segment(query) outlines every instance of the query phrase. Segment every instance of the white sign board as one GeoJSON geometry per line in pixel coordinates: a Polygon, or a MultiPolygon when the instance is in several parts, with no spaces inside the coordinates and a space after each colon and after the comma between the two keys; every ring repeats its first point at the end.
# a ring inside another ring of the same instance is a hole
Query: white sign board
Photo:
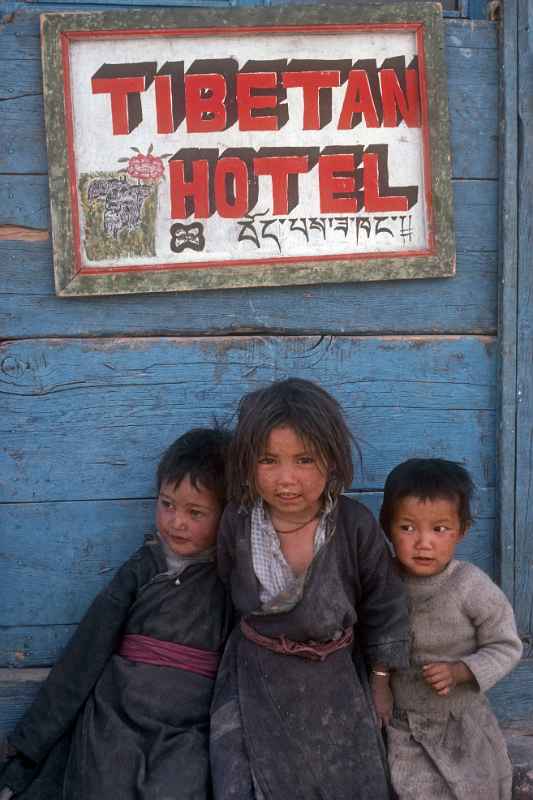
{"type": "MultiPolygon", "coordinates": [[[[154,28],[122,25],[121,30],[79,25],[81,17],[98,18],[104,15],[46,15],[46,19],[69,18],[69,31],[61,31],[61,65],[65,115],[66,177],[70,203],[69,235],[73,262],[69,284],[76,276],[97,292],[146,290],[407,277],[453,274],[453,252],[442,264],[443,220],[435,218],[435,165],[443,192],[448,192],[446,164],[435,164],[430,84],[431,67],[426,56],[427,21],[348,21],[281,24],[279,11],[271,24],[154,28]],[[130,285],[123,281],[127,275],[136,277],[130,285]]],[[[203,12],[215,23],[214,12],[203,12]]],[[[63,255],[59,272],[65,274],[63,255]]]]}

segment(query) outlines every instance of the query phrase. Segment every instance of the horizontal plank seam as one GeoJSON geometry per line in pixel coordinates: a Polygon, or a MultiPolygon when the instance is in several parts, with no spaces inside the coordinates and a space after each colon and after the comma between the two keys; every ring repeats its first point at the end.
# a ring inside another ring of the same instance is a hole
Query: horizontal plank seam
{"type": "Polygon", "coordinates": [[[34,228],[12,225],[0,225],[0,241],[4,241],[8,240],[15,241],[26,241],[30,242],[39,241],[45,241],[49,239],[50,235],[47,229],[34,228]]]}
{"type": "MultiPolygon", "coordinates": [[[[487,340],[488,344],[496,340],[496,336],[491,334],[479,334],[467,331],[463,332],[428,333],[392,332],[383,332],[356,333],[338,332],[318,333],[314,332],[308,333],[302,332],[285,334],[287,339],[300,339],[313,338],[319,336],[323,339],[329,338],[333,340],[374,338],[380,341],[390,342],[396,340],[403,343],[426,341],[439,341],[445,339],[455,340],[464,339],[487,340]]],[[[144,332],[125,336],[109,335],[77,335],[30,337],[20,337],[25,343],[47,341],[55,345],[65,341],[77,341],[85,345],[92,340],[97,341],[104,339],[111,339],[118,345],[126,344],[132,339],[138,339],[179,340],[202,339],[202,343],[205,338],[233,340],[245,338],[250,339],[263,339],[269,336],[263,331],[257,334],[250,331],[237,332],[226,335],[217,333],[172,334],[155,332],[149,335],[144,332]]],[[[2,344],[20,340],[16,337],[11,339],[3,339],[2,344]]],[[[272,338],[278,338],[277,329],[272,338]]],[[[319,341],[315,347],[316,348],[323,342],[319,341]]]]}

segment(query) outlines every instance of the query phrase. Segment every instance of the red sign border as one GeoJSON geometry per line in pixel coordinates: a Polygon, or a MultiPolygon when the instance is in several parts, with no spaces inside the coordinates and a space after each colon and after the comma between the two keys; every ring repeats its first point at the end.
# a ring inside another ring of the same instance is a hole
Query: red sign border
{"type": "Polygon", "coordinates": [[[436,254],[433,219],[432,184],[428,116],[428,103],[424,41],[424,22],[400,22],[392,23],[329,24],[219,27],[106,30],[74,30],[61,32],[61,52],[63,72],[68,170],[74,244],[74,274],[82,276],[195,270],[244,266],[249,267],[260,267],[266,265],[301,263],[304,258],[307,263],[316,263],[342,260],[357,261],[386,259],[425,258],[436,254]],[[258,259],[239,259],[224,261],[185,262],[162,264],[136,264],[124,266],[90,267],[82,263],[79,212],[78,184],[75,161],[73,111],[69,53],[71,42],[90,39],[115,39],[155,37],[244,36],[267,32],[271,34],[302,33],[310,35],[376,31],[408,30],[415,33],[419,71],[424,180],[429,247],[423,250],[358,253],[339,253],[317,256],[283,256],[258,259]]]}

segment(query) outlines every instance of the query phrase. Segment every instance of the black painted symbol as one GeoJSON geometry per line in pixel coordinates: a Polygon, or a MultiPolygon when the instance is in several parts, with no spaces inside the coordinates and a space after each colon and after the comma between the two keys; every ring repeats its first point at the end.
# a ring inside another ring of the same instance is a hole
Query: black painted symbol
{"type": "Polygon", "coordinates": [[[201,251],[205,248],[205,238],[203,232],[203,225],[200,223],[194,223],[187,225],[180,223],[175,223],[170,229],[171,240],[169,245],[173,253],[180,253],[186,249],[201,251]]]}
{"type": "Polygon", "coordinates": [[[407,241],[412,242],[413,230],[411,219],[411,215],[407,216],[401,216],[401,224],[400,235],[404,243],[407,241]]]}

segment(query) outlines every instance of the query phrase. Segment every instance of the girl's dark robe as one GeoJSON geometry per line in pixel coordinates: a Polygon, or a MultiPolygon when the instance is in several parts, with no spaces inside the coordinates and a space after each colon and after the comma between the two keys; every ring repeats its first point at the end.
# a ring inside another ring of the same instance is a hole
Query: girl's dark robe
{"type": "Polygon", "coordinates": [[[356,501],[342,496],[334,510],[323,547],[318,551],[306,575],[302,597],[291,610],[280,613],[261,613],[260,589],[252,564],[250,517],[231,506],[225,510],[218,539],[218,561],[220,576],[229,585],[235,608],[260,634],[300,641],[324,641],[337,638],[341,630],[354,625],[355,647],[338,650],[322,661],[310,661],[296,656],[279,654],[259,646],[243,636],[238,626],[232,633],[219,670],[212,707],[211,742],[212,777],[216,800],[384,800],[391,797],[382,743],[368,689],[367,668],[371,664],[407,665],[407,607],[402,583],[395,570],[384,536],[369,511],[356,501]]]}
{"type": "Polygon", "coordinates": [[[56,664],[32,706],[9,739],[12,746],[39,765],[34,782],[19,797],[30,800],[204,800],[211,797],[208,756],[209,709],[214,680],[185,670],[130,661],[115,653],[123,634],[138,634],[206,650],[221,650],[229,629],[229,608],[226,593],[216,574],[214,562],[195,562],[179,575],[167,571],[167,563],[159,540],[152,538],[120,568],[108,587],[95,599],[60,661],[56,664]]]}

